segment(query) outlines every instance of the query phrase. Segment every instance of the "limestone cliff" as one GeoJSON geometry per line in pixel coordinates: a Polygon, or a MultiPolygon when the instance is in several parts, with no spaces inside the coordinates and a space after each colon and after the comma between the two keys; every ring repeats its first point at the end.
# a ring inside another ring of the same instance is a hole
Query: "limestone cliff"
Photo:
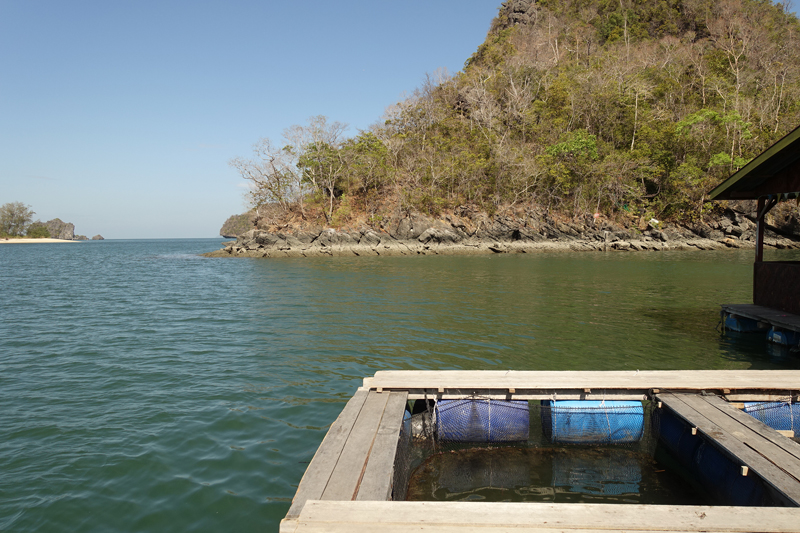
{"type": "Polygon", "coordinates": [[[51,238],[68,240],[72,240],[76,237],[74,232],[75,228],[74,224],[62,222],[59,218],[55,218],[43,224],[49,231],[51,238]]]}

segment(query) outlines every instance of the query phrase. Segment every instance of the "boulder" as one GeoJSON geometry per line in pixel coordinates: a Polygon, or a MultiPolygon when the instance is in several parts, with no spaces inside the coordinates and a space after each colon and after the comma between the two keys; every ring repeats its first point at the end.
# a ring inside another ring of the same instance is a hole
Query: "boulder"
{"type": "Polygon", "coordinates": [[[75,230],[74,224],[70,223],[66,223],[57,218],[47,222],[44,224],[47,228],[50,234],[51,238],[69,240],[75,239],[74,228],[75,230]]]}
{"type": "Polygon", "coordinates": [[[329,247],[355,244],[357,242],[346,232],[341,232],[331,228],[327,228],[320,233],[315,242],[317,244],[329,247]]]}
{"type": "Polygon", "coordinates": [[[245,237],[251,234],[254,234],[250,242],[254,242],[262,246],[273,246],[277,244],[279,240],[281,240],[279,236],[266,232],[259,232],[251,231],[246,233],[243,237],[245,237]]]}
{"type": "Polygon", "coordinates": [[[432,227],[426,230],[418,237],[418,241],[424,244],[453,244],[462,240],[461,236],[449,230],[432,227]]]}
{"type": "Polygon", "coordinates": [[[373,247],[378,245],[381,241],[381,237],[375,232],[371,230],[368,230],[364,232],[359,240],[359,244],[367,245],[373,247]]]}

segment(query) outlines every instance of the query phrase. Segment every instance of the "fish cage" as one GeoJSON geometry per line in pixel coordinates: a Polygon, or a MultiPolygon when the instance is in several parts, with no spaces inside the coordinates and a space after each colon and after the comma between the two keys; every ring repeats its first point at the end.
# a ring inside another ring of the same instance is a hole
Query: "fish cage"
{"type": "Polygon", "coordinates": [[[653,401],[587,400],[500,400],[473,396],[468,398],[439,400],[419,399],[409,402],[404,418],[395,463],[392,500],[433,501],[493,501],[662,504],[683,505],[777,505],[758,476],[741,477],[738,465],[703,437],[694,434],[685,422],[653,401]]]}
{"type": "Polygon", "coordinates": [[[798,403],[790,396],[777,401],[757,402],[744,402],[744,412],[748,414],[772,428],[776,430],[789,432],[790,437],[797,438],[800,431],[800,403],[798,403]]]}

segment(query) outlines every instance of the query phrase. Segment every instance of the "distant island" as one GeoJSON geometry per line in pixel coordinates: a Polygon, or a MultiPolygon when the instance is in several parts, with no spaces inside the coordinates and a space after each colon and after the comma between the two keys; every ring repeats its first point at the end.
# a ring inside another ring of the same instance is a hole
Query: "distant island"
{"type": "MultiPolygon", "coordinates": [[[[84,235],[75,235],[75,225],[56,218],[46,222],[32,221],[34,213],[30,207],[20,202],[11,202],[0,206],[0,242],[21,241],[29,242],[60,241],[85,241],[90,239],[84,235]]],[[[105,240],[101,235],[96,235],[90,240],[105,240]]]]}
{"type": "MultiPolygon", "coordinates": [[[[703,247],[750,247],[755,206],[743,201],[711,206],[705,193],[800,123],[800,57],[796,53],[800,22],[783,4],[753,0],[699,0],[674,6],[660,1],[567,3],[550,0],[508,0],[501,5],[484,41],[455,76],[442,71],[430,74],[412,96],[389,107],[380,122],[348,139],[345,125],[320,116],[286,129],[280,141],[259,140],[252,158],[237,158],[229,162],[249,184],[251,213],[229,218],[221,234],[239,239],[216,255],[303,254],[316,242],[348,247],[395,241],[413,244],[411,253],[421,253],[435,246],[467,251],[500,244],[523,249],[540,249],[545,241],[578,240],[591,249],[663,248],[663,243],[694,242],[703,247]]],[[[784,202],[769,214],[774,246],[795,247],[800,223],[797,206],[784,202]]]]}

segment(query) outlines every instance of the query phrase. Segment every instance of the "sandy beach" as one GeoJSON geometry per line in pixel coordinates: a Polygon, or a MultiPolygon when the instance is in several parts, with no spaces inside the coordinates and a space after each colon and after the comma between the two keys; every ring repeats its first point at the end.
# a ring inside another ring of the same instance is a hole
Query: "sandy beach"
{"type": "Polygon", "coordinates": [[[8,239],[2,238],[0,240],[0,244],[29,243],[69,243],[82,242],[80,241],[76,241],[59,239],[47,238],[18,238],[12,238],[8,239]]]}

